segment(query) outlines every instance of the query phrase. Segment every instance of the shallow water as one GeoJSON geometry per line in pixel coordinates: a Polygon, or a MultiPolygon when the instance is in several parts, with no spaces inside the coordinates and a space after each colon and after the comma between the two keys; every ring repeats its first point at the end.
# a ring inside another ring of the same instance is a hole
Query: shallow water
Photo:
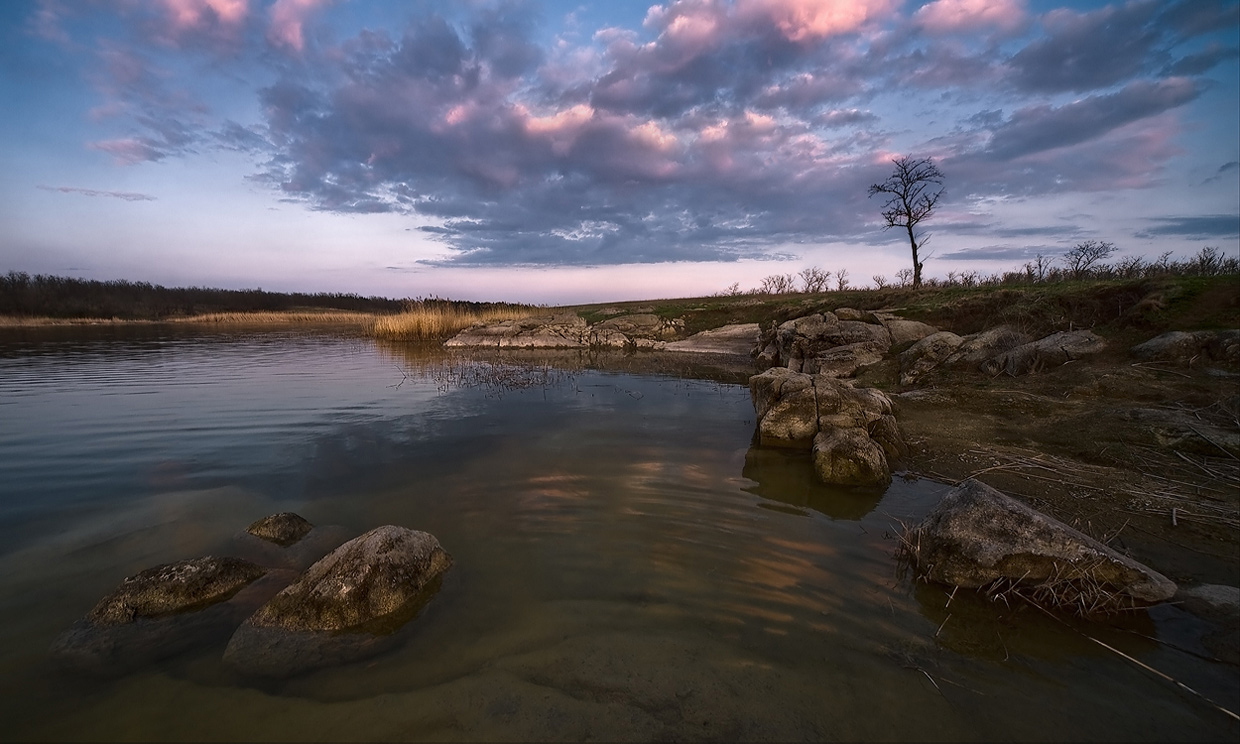
{"type": "Polygon", "coordinates": [[[1199,621],[1171,607],[1105,625],[1070,622],[944,592],[897,576],[892,528],[927,513],[943,486],[900,479],[883,495],[823,488],[810,477],[808,457],[751,447],[755,416],[745,387],[707,380],[601,371],[585,361],[546,370],[452,361],[437,351],[319,335],[199,333],[148,328],[28,335],[0,346],[0,736],[7,739],[569,739],[1236,740],[1240,727],[1208,704],[1085,638],[1082,631],[1232,708],[1240,692],[1236,668],[1205,661],[1166,644],[1198,651],[1199,621]],[[282,681],[242,679],[219,662],[226,636],[169,659],[104,679],[56,668],[46,654],[53,640],[126,576],[159,563],[229,550],[235,535],[259,517],[285,509],[356,534],[385,523],[433,532],[456,561],[438,593],[383,656],[282,681]]]}

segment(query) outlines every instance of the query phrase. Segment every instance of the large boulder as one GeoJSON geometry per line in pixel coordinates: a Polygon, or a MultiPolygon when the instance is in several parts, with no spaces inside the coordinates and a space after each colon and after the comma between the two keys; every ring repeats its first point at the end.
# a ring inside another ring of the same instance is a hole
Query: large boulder
{"type": "Polygon", "coordinates": [[[546,316],[535,316],[472,326],[443,343],[449,347],[534,348],[580,348],[588,345],[588,327],[586,321],[575,314],[559,314],[546,316]]]}
{"type": "Polygon", "coordinates": [[[310,567],[298,580],[283,590],[251,615],[232,637],[225,652],[225,661],[244,672],[267,676],[285,676],[327,664],[340,663],[375,653],[386,647],[392,632],[414,616],[452,560],[433,535],[392,525],[380,527],[346,543],[310,567]]]}
{"type": "Polygon", "coordinates": [[[937,328],[925,323],[894,317],[883,319],[883,325],[889,333],[891,346],[895,346],[918,341],[938,332],[937,328]]]}
{"type": "Polygon", "coordinates": [[[902,453],[904,445],[888,398],[878,390],[854,387],[848,382],[825,375],[811,375],[777,367],[750,378],[750,388],[758,420],[758,440],[760,445],[813,451],[816,472],[822,482],[842,485],[885,486],[891,478],[889,455],[894,459],[902,453]]]}
{"type": "Polygon", "coordinates": [[[963,342],[962,338],[956,334],[948,331],[941,331],[922,338],[900,354],[900,385],[912,385],[927,374],[946,362],[957,350],[963,342]]]}
{"type": "Polygon", "coordinates": [[[1070,607],[1084,613],[1166,601],[1176,594],[1176,585],[1164,576],[1055,519],[1041,513],[976,480],[968,480],[946,494],[933,512],[904,538],[921,578],[964,588],[983,588],[995,593],[1012,592],[1041,604],[1070,607]]]}
{"type": "Polygon", "coordinates": [[[991,374],[1006,373],[1012,376],[1024,375],[1059,366],[1101,352],[1106,346],[1105,340],[1088,330],[1060,332],[1016,347],[1007,352],[989,360],[982,367],[991,374]]]}

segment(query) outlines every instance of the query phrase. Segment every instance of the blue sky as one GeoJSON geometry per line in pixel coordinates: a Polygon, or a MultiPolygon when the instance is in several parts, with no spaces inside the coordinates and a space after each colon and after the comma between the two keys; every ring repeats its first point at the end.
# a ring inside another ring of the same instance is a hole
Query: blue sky
{"type": "Polygon", "coordinates": [[[680,0],[665,3],[493,2],[365,2],[361,0],[47,0],[0,3],[0,270],[186,285],[564,303],[708,294],[810,266],[847,271],[855,286],[911,265],[899,231],[883,231],[867,186],[888,176],[894,156],[933,157],[946,176],[946,193],[928,228],[926,275],[1014,269],[1037,255],[1058,255],[1084,239],[1113,241],[1122,255],[1191,254],[1208,245],[1240,252],[1240,11],[1236,2],[1044,2],[1036,0],[680,0]]]}

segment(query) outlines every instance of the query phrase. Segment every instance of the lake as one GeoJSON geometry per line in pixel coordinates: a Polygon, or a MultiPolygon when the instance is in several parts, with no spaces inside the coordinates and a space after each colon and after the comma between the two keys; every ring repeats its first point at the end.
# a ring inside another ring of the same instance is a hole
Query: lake
{"type": "Polygon", "coordinates": [[[1240,696],[1236,668],[1200,658],[1200,620],[1170,606],[1099,624],[1060,618],[914,582],[898,570],[893,532],[927,513],[947,486],[901,477],[883,494],[830,489],[813,481],[808,456],[753,447],[754,414],[747,387],[676,360],[677,374],[623,371],[626,362],[572,355],[495,360],[324,334],[208,331],[141,326],[11,332],[0,343],[0,734],[4,739],[455,740],[1238,740],[1240,727],[1208,703],[1090,640],[1089,635],[1231,708],[1240,696]],[[318,525],[339,525],[355,534],[390,523],[433,533],[455,560],[438,593],[381,656],[284,680],[245,679],[220,663],[227,635],[168,659],[102,677],[59,668],[46,653],[54,640],[127,576],[164,562],[226,552],[237,534],[257,518],[293,510],[318,525]]]}

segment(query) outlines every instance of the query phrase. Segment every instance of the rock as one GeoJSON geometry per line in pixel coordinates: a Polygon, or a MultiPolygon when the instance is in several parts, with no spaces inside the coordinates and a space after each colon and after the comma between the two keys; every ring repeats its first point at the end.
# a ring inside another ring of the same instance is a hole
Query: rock
{"type": "Polygon", "coordinates": [[[1233,426],[1218,426],[1208,420],[1204,420],[1187,411],[1163,409],[1133,408],[1123,413],[1123,419],[1133,422],[1149,433],[1150,443],[1162,448],[1206,456],[1228,456],[1240,458],[1240,431],[1233,426]]]}
{"type": "Polygon", "coordinates": [[[757,323],[727,325],[695,334],[683,340],[670,342],[664,345],[664,350],[682,352],[751,355],[759,336],[759,327],[757,323]]]}
{"type": "Polygon", "coordinates": [[[651,313],[643,313],[612,318],[598,323],[591,327],[591,333],[602,333],[619,332],[629,339],[647,339],[664,341],[674,339],[678,334],[678,328],[674,321],[669,321],[651,313]]]}
{"type": "Polygon", "coordinates": [[[234,634],[225,652],[225,662],[246,673],[268,676],[286,676],[329,664],[341,663],[379,652],[391,644],[391,633],[413,617],[436,587],[438,578],[451,566],[452,560],[431,534],[391,525],[380,527],[346,543],[310,567],[297,581],[283,590],[251,615],[234,634]]]}
{"type": "Polygon", "coordinates": [[[842,307],[837,309],[833,312],[837,318],[842,321],[857,321],[867,323],[877,324],[881,322],[879,318],[873,313],[869,311],[864,311],[853,308],[842,307]]]}
{"type": "Polygon", "coordinates": [[[758,441],[760,445],[812,450],[818,476],[823,482],[844,485],[883,486],[890,482],[890,466],[886,453],[900,454],[904,446],[894,419],[890,402],[879,390],[857,387],[825,375],[814,376],[777,367],[750,378],[750,388],[758,420],[758,441]]]}
{"type": "Polygon", "coordinates": [[[937,328],[921,322],[897,318],[883,321],[883,325],[890,335],[890,345],[896,346],[920,340],[938,332],[937,328]]]}
{"type": "Polygon", "coordinates": [[[983,367],[990,375],[1005,372],[1012,376],[1018,376],[1065,364],[1102,351],[1106,346],[1106,342],[1090,330],[1062,332],[1019,346],[986,362],[983,367]]]}
{"type": "Polygon", "coordinates": [[[443,344],[449,347],[539,348],[579,348],[587,346],[588,327],[584,319],[572,313],[546,316],[535,316],[486,324],[476,325],[464,330],[443,344]]]}
{"type": "Polygon", "coordinates": [[[240,532],[233,536],[227,547],[229,554],[252,562],[266,568],[293,569],[299,573],[350,539],[357,536],[357,532],[338,525],[316,526],[297,542],[285,547],[246,532],[240,532]]]}
{"type": "Polygon", "coordinates": [[[891,483],[891,474],[882,448],[872,440],[864,428],[838,428],[822,431],[814,438],[812,448],[815,469],[823,482],[848,486],[885,487],[891,483]]]}
{"type": "Polygon", "coordinates": [[[1091,607],[1113,609],[1134,603],[1147,604],[1166,601],[1176,593],[1176,585],[1164,576],[1055,519],[1045,515],[977,481],[969,479],[945,495],[933,512],[907,537],[915,547],[912,557],[922,577],[944,584],[970,588],[994,588],[997,582],[1008,582],[1024,592],[1024,596],[1052,605],[1068,604],[1088,611],[1091,607]]]}
{"type": "Polygon", "coordinates": [[[140,618],[152,618],[196,610],[227,599],[240,589],[264,575],[265,569],[242,559],[207,557],[160,565],[126,578],[118,588],[98,602],[87,616],[87,620],[97,625],[119,625],[133,622],[140,618]]]}
{"type": "Polygon", "coordinates": [[[1236,620],[1240,618],[1240,588],[1226,585],[1208,584],[1179,590],[1176,598],[1186,610],[1207,617],[1236,620]]]}
{"type": "Polygon", "coordinates": [[[915,383],[927,374],[941,365],[954,354],[964,341],[959,335],[946,331],[942,331],[924,337],[900,354],[900,384],[908,386],[915,383]]]}
{"type": "Polygon", "coordinates": [[[1133,347],[1129,352],[1136,358],[1147,361],[1164,361],[1188,366],[1198,361],[1207,359],[1222,362],[1240,362],[1240,330],[1187,332],[1177,331],[1168,332],[1133,347]]]}
{"type": "Polygon", "coordinates": [[[847,378],[855,376],[860,369],[879,363],[883,358],[883,350],[874,344],[868,343],[853,343],[835,347],[822,352],[812,358],[803,360],[802,371],[809,374],[822,374],[837,378],[847,378]]]}
{"type": "Polygon", "coordinates": [[[1031,341],[1030,336],[1005,325],[1001,325],[976,334],[965,336],[961,344],[946,361],[946,367],[962,366],[969,368],[978,368],[986,361],[1031,341]]]}
{"type": "Polygon", "coordinates": [[[79,672],[105,676],[116,676],[196,647],[223,643],[247,616],[295,577],[291,571],[267,571],[235,559],[206,558],[160,566],[130,577],[114,592],[98,604],[93,611],[55,639],[48,654],[57,665],[79,672]],[[148,591],[136,591],[139,584],[148,584],[148,591]],[[257,572],[259,577],[244,581],[257,572]]]}
{"type": "Polygon", "coordinates": [[[893,464],[908,458],[909,450],[895,417],[889,414],[885,414],[872,421],[867,427],[870,438],[880,446],[889,464],[893,464]]]}
{"type": "Polygon", "coordinates": [[[1185,610],[1206,620],[1212,626],[1202,635],[1201,642],[1218,659],[1233,665],[1240,664],[1240,634],[1236,633],[1240,625],[1240,587],[1211,584],[1182,589],[1175,598],[1185,610]]]}
{"type": "Polygon", "coordinates": [[[432,535],[396,526],[383,526],[375,529],[341,546],[309,568],[304,575],[261,608],[246,623],[250,625],[284,628],[288,630],[337,631],[355,627],[396,611],[416,595],[434,578],[451,566],[451,559],[432,535]]]}
{"type": "Polygon", "coordinates": [[[313,529],[313,525],[308,521],[293,512],[282,512],[261,519],[253,523],[247,528],[246,532],[257,537],[284,547],[291,545],[297,542],[313,529]]]}

